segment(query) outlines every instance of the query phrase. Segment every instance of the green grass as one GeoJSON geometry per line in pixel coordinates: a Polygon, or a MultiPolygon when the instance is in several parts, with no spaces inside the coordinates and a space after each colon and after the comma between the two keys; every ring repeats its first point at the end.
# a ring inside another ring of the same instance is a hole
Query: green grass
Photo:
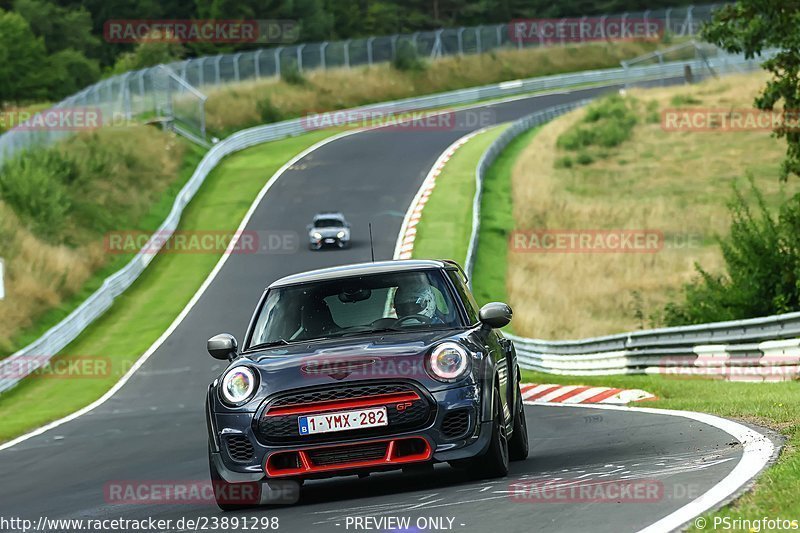
{"type": "Polygon", "coordinates": [[[577,384],[642,389],[656,395],[658,399],[646,403],[646,407],[698,411],[766,426],[786,436],[786,444],[776,465],[767,469],[759,479],[754,489],[721,510],[707,515],[710,524],[714,517],[742,518],[755,520],[763,516],[793,518],[800,516],[800,500],[797,496],[798,482],[800,478],[800,455],[796,452],[800,444],[800,385],[796,382],[766,383],[736,383],[714,380],[657,376],[618,376],[586,377],[556,376],[523,370],[523,381],[533,383],[577,384]]]}
{"type": "Polygon", "coordinates": [[[515,228],[512,208],[513,202],[510,177],[512,168],[519,154],[530,142],[538,130],[538,128],[522,134],[511,142],[491,166],[485,177],[481,209],[481,224],[473,277],[473,291],[477,302],[481,305],[491,301],[508,301],[505,281],[507,269],[508,239],[510,232],[515,228]]]}
{"type": "MultiPolygon", "coordinates": [[[[221,254],[173,254],[159,255],[130,289],[120,296],[111,308],[58,356],[62,360],[68,361],[80,357],[98,357],[108,362],[111,371],[106,375],[80,379],[58,379],[36,378],[26,380],[10,391],[0,395],[0,441],[6,441],[34,428],[67,415],[91,403],[107,391],[167,328],[188,302],[218,261],[221,254]]],[[[230,156],[212,172],[183,215],[179,230],[235,230],[258,192],[272,175],[295,154],[338,131],[326,130],[260,145],[230,156]]]]}
{"type": "Polygon", "coordinates": [[[505,129],[508,125],[500,125],[478,135],[459,148],[445,166],[436,180],[436,185],[424,210],[423,215],[418,225],[413,257],[419,259],[452,259],[463,265],[465,260],[471,231],[472,217],[472,203],[475,192],[475,169],[481,156],[489,146],[505,129]]]}

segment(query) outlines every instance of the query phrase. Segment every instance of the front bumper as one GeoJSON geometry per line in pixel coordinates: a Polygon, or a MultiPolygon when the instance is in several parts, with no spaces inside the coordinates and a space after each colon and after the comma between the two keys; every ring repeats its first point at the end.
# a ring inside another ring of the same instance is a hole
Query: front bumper
{"type": "Polygon", "coordinates": [[[348,246],[349,242],[349,238],[328,237],[324,237],[321,239],[316,239],[310,236],[309,241],[309,246],[313,249],[320,249],[327,246],[328,247],[344,248],[348,246]]]}
{"type": "Polygon", "coordinates": [[[367,438],[348,437],[347,432],[341,432],[341,438],[334,441],[316,444],[268,445],[261,442],[255,430],[254,413],[218,413],[211,416],[212,460],[222,478],[231,483],[258,481],[275,478],[316,478],[395,469],[414,463],[441,462],[478,456],[488,447],[492,423],[481,422],[481,398],[479,385],[469,385],[431,393],[435,413],[431,422],[422,429],[388,434],[367,438]],[[461,425],[466,418],[464,429],[460,434],[454,434],[452,421],[457,413],[461,425]],[[248,460],[242,460],[241,443],[249,443],[253,450],[248,460]],[[331,462],[331,456],[341,453],[340,457],[331,462]]]}

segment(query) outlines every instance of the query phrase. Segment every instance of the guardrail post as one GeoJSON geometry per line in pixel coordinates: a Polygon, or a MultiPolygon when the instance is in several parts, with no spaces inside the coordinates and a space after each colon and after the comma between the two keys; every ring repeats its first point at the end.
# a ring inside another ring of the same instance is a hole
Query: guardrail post
{"type": "Polygon", "coordinates": [[[258,50],[257,50],[254,55],[254,71],[255,77],[256,79],[260,79],[261,75],[260,70],[260,57],[264,50],[263,48],[258,50]]]}
{"type": "Polygon", "coordinates": [[[320,43],[320,48],[319,52],[320,56],[320,65],[323,70],[327,69],[326,55],[326,51],[329,44],[328,40],[320,43]]]}

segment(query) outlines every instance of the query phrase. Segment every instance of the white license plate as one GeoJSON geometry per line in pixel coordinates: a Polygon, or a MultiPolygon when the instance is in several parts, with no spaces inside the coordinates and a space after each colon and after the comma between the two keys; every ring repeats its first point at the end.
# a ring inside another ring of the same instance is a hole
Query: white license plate
{"type": "Polygon", "coordinates": [[[310,416],[302,416],[298,418],[299,432],[302,435],[350,430],[384,426],[388,425],[388,420],[386,407],[379,407],[360,410],[336,412],[310,416]]]}

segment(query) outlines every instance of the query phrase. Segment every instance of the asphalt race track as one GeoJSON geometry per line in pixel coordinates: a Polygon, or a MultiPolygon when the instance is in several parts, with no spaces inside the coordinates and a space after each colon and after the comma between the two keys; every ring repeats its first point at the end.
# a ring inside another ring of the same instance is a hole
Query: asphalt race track
{"type": "MultiPolygon", "coordinates": [[[[247,230],[303,234],[315,211],[342,210],[353,225],[353,246],[346,250],[311,252],[303,245],[290,253],[233,254],[186,318],[137,373],[114,397],[93,411],[66,424],[0,452],[0,515],[7,517],[144,518],[223,517],[214,504],[109,504],[104,492],[109,483],[144,480],[177,483],[208,480],[206,428],[202,406],[207,386],[223,367],[205,351],[205,339],[224,330],[241,337],[263,287],[281,276],[303,270],[370,259],[367,224],[373,223],[376,259],[391,259],[404,213],[434,161],[447,146],[473,128],[513,119],[546,107],[596,95],[600,88],[521,99],[456,113],[457,127],[420,129],[388,128],[347,136],[325,145],[298,162],[274,184],[251,218],[247,230]]],[[[742,447],[721,429],[678,417],[614,410],[526,406],[532,448],[528,461],[513,464],[509,478],[487,482],[468,481],[463,473],[441,464],[433,473],[386,473],[359,480],[355,477],[309,482],[303,488],[303,501],[297,506],[263,508],[224,516],[279,517],[279,530],[297,532],[392,530],[386,523],[371,522],[355,528],[354,517],[412,516],[411,531],[423,530],[415,520],[444,518],[438,530],[528,532],[545,528],[549,531],[637,531],[663,517],[710,488],[730,472],[742,456],[742,447]],[[569,497],[549,501],[525,496],[524,488],[543,483],[567,486],[592,481],[642,480],[652,489],[645,498],[603,500],[569,497]]],[[[230,220],[232,230],[240,221],[230,220]]]]}

